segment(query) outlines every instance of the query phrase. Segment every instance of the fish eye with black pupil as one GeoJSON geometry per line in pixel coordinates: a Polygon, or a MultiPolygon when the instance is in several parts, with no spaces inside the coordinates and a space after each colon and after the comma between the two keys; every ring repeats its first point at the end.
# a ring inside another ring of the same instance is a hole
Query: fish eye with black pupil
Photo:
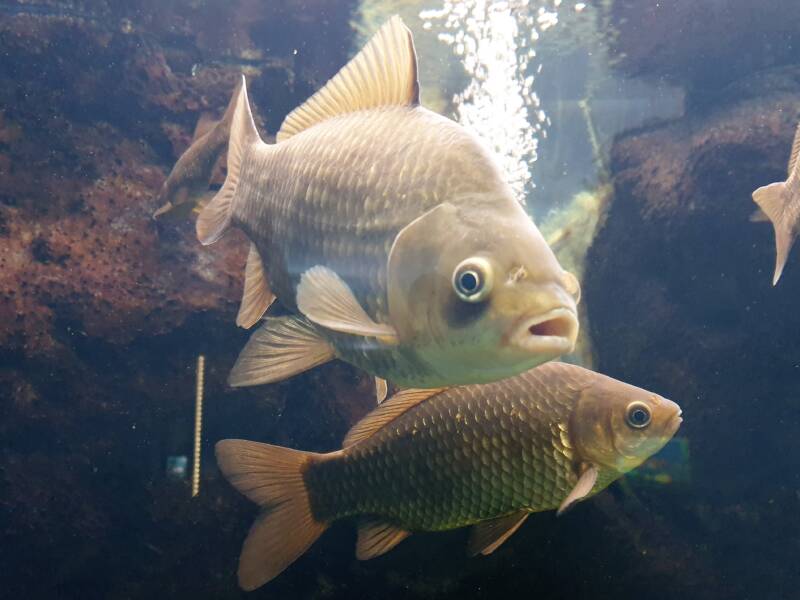
{"type": "Polygon", "coordinates": [[[485,259],[478,257],[474,257],[461,262],[456,268],[454,272],[452,282],[453,288],[459,298],[465,302],[476,303],[485,299],[491,291],[492,283],[491,267],[485,259]]]}
{"type": "Polygon", "coordinates": [[[648,406],[640,402],[633,402],[627,407],[626,421],[629,426],[633,428],[639,429],[647,427],[650,423],[651,419],[651,413],[648,406]]]}

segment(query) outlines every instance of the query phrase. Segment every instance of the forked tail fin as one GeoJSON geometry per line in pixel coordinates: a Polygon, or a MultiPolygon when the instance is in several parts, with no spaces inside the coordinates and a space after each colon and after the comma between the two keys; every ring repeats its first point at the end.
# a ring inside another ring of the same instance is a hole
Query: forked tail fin
{"type": "Polygon", "coordinates": [[[789,198],[787,187],[783,181],[758,188],[753,193],[753,199],[773,224],[775,234],[776,254],[776,262],[772,285],[776,285],[781,276],[794,240],[793,225],[789,220],[786,209],[789,198]]]}
{"type": "Polygon", "coordinates": [[[262,507],[263,511],[251,528],[242,548],[238,571],[239,585],[246,590],[253,590],[273,579],[304,553],[329,525],[318,521],[312,515],[308,492],[302,475],[311,462],[321,457],[321,455],[260,443],[233,439],[217,442],[216,455],[220,469],[234,487],[262,507]]]}
{"type": "MultiPolygon", "coordinates": [[[[227,159],[227,176],[223,186],[208,205],[203,210],[197,220],[196,229],[198,239],[202,244],[207,245],[214,243],[223,235],[230,225],[234,198],[239,181],[242,163],[249,149],[253,146],[262,142],[255,126],[249,104],[244,76],[242,76],[242,81],[236,101],[231,124],[231,128],[227,159]]],[[[223,119],[227,118],[229,111],[226,111],[226,115],[223,119]]]]}

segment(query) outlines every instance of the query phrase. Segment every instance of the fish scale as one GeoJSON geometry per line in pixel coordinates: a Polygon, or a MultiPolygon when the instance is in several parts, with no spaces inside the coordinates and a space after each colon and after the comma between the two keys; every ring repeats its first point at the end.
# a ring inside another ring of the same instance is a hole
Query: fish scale
{"type": "MultiPolygon", "coordinates": [[[[271,289],[289,310],[296,310],[295,289],[302,273],[311,267],[323,263],[344,278],[366,310],[378,323],[388,320],[386,297],[388,255],[397,233],[413,219],[438,204],[446,194],[454,204],[468,192],[483,191],[502,185],[497,172],[470,135],[452,122],[422,108],[392,107],[346,115],[324,122],[275,146],[263,146],[243,163],[241,177],[243,202],[234,208],[234,219],[258,248],[271,289]],[[398,148],[393,142],[398,124],[408,132],[407,141],[398,148]],[[341,132],[345,130],[353,133],[343,139],[341,132]]],[[[422,363],[412,352],[388,348],[368,338],[355,345],[351,335],[321,330],[344,360],[382,372],[393,372],[398,379],[411,379],[429,374],[431,367],[422,363]]]]}
{"type": "Polygon", "coordinates": [[[484,156],[470,134],[453,123],[422,108],[392,107],[344,115],[324,122],[277,145],[260,147],[242,166],[242,203],[234,207],[234,219],[259,249],[273,292],[293,309],[294,291],[303,272],[316,264],[326,264],[346,279],[369,314],[378,321],[385,319],[386,266],[390,248],[398,232],[413,219],[439,204],[446,195],[457,204],[460,193],[487,191],[502,185],[497,172],[484,156]],[[396,131],[402,126],[406,143],[396,144],[396,131]]]}
{"type": "Polygon", "coordinates": [[[199,216],[196,228],[201,243],[212,244],[232,226],[240,228],[252,241],[245,271],[245,286],[236,324],[248,328],[255,325],[275,299],[291,314],[268,320],[249,341],[231,373],[230,381],[235,387],[280,381],[336,357],[401,386],[426,388],[491,381],[516,374],[571,350],[578,332],[575,304],[579,285],[573,276],[565,272],[503,178],[499,163],[474,135],[454,122],[420,107],[413,40],[408,30],[397,17],[385,25],[363,51],[306,103],[287,116],[272,145],[263,143],[255,127],[244,83],[238,93],[229,146],[229,171],[224,185],[199,216]]]}
{"type": "Polygon", "coordinates": [[[565,444],[560,424],[566,425],[574,405],[573,394],[558,392],[549,394],[536,391],[536,375],[532,372],[510,380],[479,386],[467,386],[442,392],[407,411],[388,426],[354,447],[345,449],[341,458],[311,466],[306,474],[315,518],[326,521],[359,514],[378,514],[411,530],[440,530],[463,526],[525,507],[532,512],[556,508],[578,481],[570,443],[565,444]]]}
{"type": "Polygon", "coordinates": [[[239,570],[240,583],[250,590],[272,579],[306,550],[334,521],[347,517],[360,517],[356,555],[362,561],[386,553],[415,531],[437,531],[472,525],[468,552],[488,554],[496,550],[521,525],[529,513],[557,508],[559,513],[594,494],[662,448],[681,424],[681,410],[675,403],[650,392],[572,365],[551,362],[521,375],[497,383],[436,390],[406,390],[391,398],[351,428],[340,451],[318,454],[241,440],[223,440],[215,448],[221,470],[234,486],[264,508],[243,546],[239,570]]]}

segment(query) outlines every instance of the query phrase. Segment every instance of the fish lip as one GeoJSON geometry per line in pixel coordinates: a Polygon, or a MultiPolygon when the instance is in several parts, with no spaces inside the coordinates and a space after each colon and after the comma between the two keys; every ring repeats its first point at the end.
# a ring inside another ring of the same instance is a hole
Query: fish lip
{"type": "Polygon", "coordinates": [[[678,407],[677,413],[672,416],[669,422],[668,426],[669,436],[672,437],[676,433],[683,421],[682,416],[682,410],[678,407]]]}
{"type": "Polygon", "coordinates": [[[575,312],[565,307],[561,307],[536,316],[526,318],[515,326],[510,337],[510,344],[530,352],[546,354],[556,357],[573,351],[577,337],[579,325],[575,312]],[[557,329],[564,329],[563,335],[542,335],[533,333],[532,329],[539,325],[553,321],[557,329]]]}

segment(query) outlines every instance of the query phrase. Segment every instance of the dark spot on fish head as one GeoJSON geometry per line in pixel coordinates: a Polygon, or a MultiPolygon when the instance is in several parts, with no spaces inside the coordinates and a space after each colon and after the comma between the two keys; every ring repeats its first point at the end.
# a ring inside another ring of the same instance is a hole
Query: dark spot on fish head
{"type": "Polygon", "coordinates": [[[462,329],[474,324],[482,318],[486,313],[488,309],[489,303],[488,299],[478,303],[472,303],[464,301],[454,294],[449,294],[443,308],[443,320],[450,327],[454,329],[462,329]]]}

